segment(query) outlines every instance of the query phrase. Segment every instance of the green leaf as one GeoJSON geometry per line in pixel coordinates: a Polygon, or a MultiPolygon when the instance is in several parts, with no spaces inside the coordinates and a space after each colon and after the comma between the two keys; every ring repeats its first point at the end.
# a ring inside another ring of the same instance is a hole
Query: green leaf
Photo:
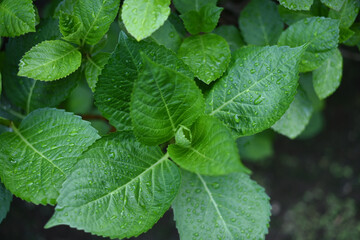
{"type": "Polygon", "coordinates": [[[51,81],[59,79],[67,76],[78,69],[81,64],[81,53],[75,47],[70,44],[60,40],[53,40],[51,41],[45,41],[35,46],[23,56],[23,57],[20,61],[18,75],[31,78],[38,80],[45,81],[51,81]]]}
{"type": "Polygon", "coordinates": [[[248,44],[259,45],[275,45],[284,27],[284,25],[281,19],[278,11],[277,6],[274,2],[267,0],[252,0],[244,9],[241,13],[239,20],[239,25],[242,32],[245,40],[248,44]]]}
{"type": "Polygon", "coordinates": [[[183,62],[178,59],[174,53],[167,49],[154,43],[139,42],[127,37],[124,33],[120,33],[119,42],[115,50],[111,56],[108,63],[104,68],[96,86],[95,97],[95,104],[101,112],[117,130],[123,130],[127,131],[132,129],[130,114],[130,101],[134,83],[138,76],[142,62],[140,51],[141,51],[150,56],[154,57],[155,61],[163,65],[173,68],[191,78],[194,78],[183,62]]]}
{"type": "Polygon", "coordinates": [[[204,6],[208,4],[212,4],[212,5],[216,6],[218,0],[173,0],[173,2],[176,8],[181,14],[185,14],[187,12],[194,10],[198,12],[204,6]]]}
{"type": "Polygon", "coordinates": [[[315,16],[309,11],[296,11],[290,10],[281,5],[278,5],[278,11],[282,20],[288,25],[291,25],[300,20],[315,16]]]}
{"type": "Polygon", "coordinates": [[[98,80],[98,76],[100,75],[102,70],[107,62],[110,56],[110,53],[101,52],[92,57],[91,57],[87,55],[87,61],[85,67],[85,76],[89,86],[94,93],[95,91],[96,84],[98,80]]]}
{"type": "Polygon", "coordinates": [[[0,3],[0,36],[9,37],[13,37],[22,35],[29,32],[35,32],[35,12],[32,0],[2,0],[0,3]]]}
{"type": "Polygon", "coordinates": [[[241,137],[237,139],[237,144],[240,156],[241,156],[243,160],[248,161],[257,162],[263,159],[273,156],[274,152],[273,145],[273,136],[272,132],[266,131],[250,136],[241,137]]]}
{"type": "Polygon", "coordinates": [[[190,33],[194,35],[195,35],[201,32],[207,33],[211,32],[215,28],[218,23],[223,8],[217,7],[217,6],[210,3],[201,7],[199,11],[197,11],[193,10],[185,13],[180,16],[184,22],[185,27],[188,31],[190,33]]]}
{"type": "Polygon", "coordinates": [[[185,169],[199,174],[215,176],[227,174],[233,172],[249,171],[241,164],[236,144],[230,131],[220,121],[215,118],[207,116],[200,116],[195,122],[190,129],[192,137],[191,145],[187,146],[180,143],[173,144],[168,147],[168,152],[172,160],[176,162],[180,166],[185,169]]]}
{"type": "Polygon", "coordinates": [[[81,156],[71,175],[66,180],[61,191],[55,213],[47,224],[46,228],[61,224],[68,224],[72,227],[97,235],[123,239],[138,235],[150,229],[169,208],[179,189],[181,178],[178,167],[168,159],[168,155],[163,155],[159,147],[148,147],[140,144],[131,136],[125,133],[116,133],[97,141],[86,153],[81,156]]]}
{"type": "Polygon", "coordinates": [[[311,6],[312,5],[314,0],[279,0],[280,4],[285,7],[291,10],[310,10],[311,6]]]}
{"type": "Polygon", "coordinates": [[[151,37],[157,44],[162,45],[171,50],[175,52],[177,52],[181,44],[182,40],[182,38],[172,23],[168,20],[167,20],[162,27],[161,27],[151,35],[151,37]]]}
{"type": "Polygon", "coordinates": [[[282,46],[286,45],[292,47],[303,46],[301,45],[307,44],[308,46],[303,58],[303,60],[300,65],[300,71],[303,72],[307,71],[311,71],[315,69],[321,65],[322,61],[326,59],[328,55],[325,51],[331,50],[337,47],[339,36],[339,21],[331,19],[322,17],[311,17],[299,21],[290,26],[282,33],[279,39],[278,44],[282,46]]]}
{"type": "Polygon", "coordinates": [[[17,38],[11,38],[6,45],[6,61],[4,62],[3,79],[4,92],[8,99],[15,105],[23,109],[27,114],[38,108],[49,107],[55,107],[66,99],[70,93],[72,89],[74,89],[80,77],[80,72],[78,71],[67,77],[67,78],[49,82],[39,81],[17,75],[19,62],[23,55],[35,45],[45,40],[56,39],[60,38],[61,34],[58,29],[58,21],[53,19],[48,19],[42,21],[37,28],[37,33],[30,33],[17,38]]]}
{"type": "Polygon", "coordinates": [[[314,88],[316,93],[320,99],[324,99],[332,94],[339,87],[341,80],[342,76],[343,64],[343,59],[341,53],[338,49],[333,50],[331,55],[318,69],[313,72],[313,80],[314,88]]]}
{"type": "Polygon", "coordinates": [[[342,7],[343,5],[346,0],[321,0],[322,3],[328,7],[336,11],[339,11],[342,7]]]}
{"type": "Polygon", "coordinates": [[[164,24],[168,17],[170,13],[170,0],[125,0],[122,8],[122,12],[121,16],[127,30],[127,31],[139,41],[149,36],[164,24]]]}
{"type": "Polygon", "coordinates": [[[320,100],[314,89],[313,78],[312,73],[308,73],[304,74],[301,74],[299,80],[300,85],[306,93],[308,97],[312,103],[314,110],[314,112],[322,111],[324,107],[324,103],[326,103],[322,100],[320,100]]]}
{"type": "Polygon", "coordinates": [[[0,173],[2,181],[6,187],[16,196],[36,204],[55,204],[61,187],[68,174],[77,161],[77,157],[99,137],[95,129],[91,128],[90,123],[84,121],[79,117],[61,110],[44,108],[36,110],[29,114],[22,122],[18,128],[12,124],[13,131],[0,135],[1,149],[2,153],[0,157],[1,166],[0,173]]]}
{"type": "Polygon", "coordinates": [[[340,27],[343,28],[349,28],[354,22],[358,14],[359,10],[359,1],[357,0],[345,0],[345,1],[341,9],[338,11],[331,9],[329,12],[329,17],[334,19],[338,19],[340,22],[340,27]]]}
{"type": "Polygon", "coordinates": [[[239,30],[234,26],[232,25],[221,25],[212,32],[222,37],[228,42],[231,52],[233,52],[245,45],[239,30]]]}
{"type": "Polygon", "coordinates": [[[225,176],[217,177],[208,177],[184,171],[182,171],[182,184],[178,195],[173,204],[174,216],[181,239],[265,239],[270,218],[270,207],[269,198],[261,187],[255,182],[251,180],[247,174],[241,173],[233,173],[225,176]]]}
{"type": "Polygon", "coordinates": [[[0,181],[0,224],[2,221],[6,216],[9,210],[11,201],[12,201],[12,195],[4,186],[0,181]]]}
{"type": "Polygon", "coordinates": [[[153,62],[145,55],[143,55],[143,68],[138,78],[135,83],[131,100],[131,117],[134,128],[134,134],[140,141],[148,145],[157,145],[165,142],[174,137],[177,130],[180,125],[190,127],[197,117],[204,112],[204,100],[201,92],[196,85],[193,79],[171,67],[153,62]]]}
{"type": "Polygon", "coordinates": [[[304,51],[303,47],[294,48],[273,46],[271,47],[257,47],[253,47],[241,48],[237,53],[238,57],[232,64],[229,69],[227,74],[216,83],[206,98],[206,113],[215,116],[221,120],[239,136],[255,134],[264,130],[272,126],[287,110],[294,98],[297,86],[299,61],[304,51]]]}
{"type": "Polygon", "coordinates": [[[222,76],[226,69],[231,59],[231,53],[228,45],[225,39],[215,34],[209,33],[210,34],[199,35],[190,37],[185,39],[180,48],[178,52],[178,56],[186,63],[195,75],[197,77],[204,82],[208,84],[222,76]]]}
{"type": "Polygon", "coordinates": [[[352,37],[355,33],[355,32],[350,29],[346,28],[340,28],[339,44],[340,43],[342,43],[346,41],[352,37]]]}
{"type": "Polygon", "coordinates": [[[354,34],[348,39],[344,42],[345,45],[350,46],[355,46],[359,44],[360,42],[360,23],[354,23],[350,29],[350,30],[354,32],[354,34]]]}
{"type": "Polygon", "coordinates": [[[60,28],[66,40],[79,44],[79,42],[94,45],[99,42],[108,30],[112,22],[113,22],[117,15],[120,4],[120,0],[93,0],[91,1],[65,1],[63,5],[59,8],[60,14],[60,28]]]}
{"type": "Polygon", "coordinates": [[[306,93],[300,86],[294,100],[291,104],[289,108],[286,112],[272,127],[272,129],[281,134],[293,139],[300,135],[302,133],[309,122],[313,111],[313,106],[306,93]]]}
{"type": "Polygon", "coordinates": [[[2,76],[0,71],[0,94],[1,96],[2,88],[2,76]]]}

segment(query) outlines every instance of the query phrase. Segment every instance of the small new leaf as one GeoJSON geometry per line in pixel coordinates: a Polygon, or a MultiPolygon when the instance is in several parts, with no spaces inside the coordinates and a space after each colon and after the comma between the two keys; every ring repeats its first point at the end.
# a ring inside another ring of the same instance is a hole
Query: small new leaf
{"type": "Polygon", "coordinates": [[[230,130],[217,119],[209,116],[200,116],[192,126],[190,130],[192,138],[190,145],[186,146],[181,142],[177,142],[168,147],[168,152],[172,160],[173,160],[183,168],[189,171],[205,175],[217,176],[218,175],[224,175],[233,172],[249,171],[241,164],[236,144],[230,130]]]}
{"type": "Polygon", "coordinates": [[[122,8],[122,12],[121,16],[127,30],[127,31],[139,41],[147,37],[148,37],[160,27],[162,26],[167,19],[170,13],[170,0],[125,0],[122,8]]]}
{"type": "Polygon", "coordinates": [[[149,59],[146,55],[142,55],[143,59],[143,68],[138,78],[135,83],[131,101],[131,118],[133,123],[135,136],[142,142],[149,145],[157,145],[165,142],[174,137],[177,130],[180,125],[190,127],[197,117],[203,113],[205,108],[203,96],[200,90],[192,79],[173,68],[158,64],[149,59]]]}
{"type": "Polygon", "coordinates": [[[14,195],[28,201],[38,204],[55,204],[62,184],[72,168],[77,161],[77,157],[99,137],[95,129],[91,127],[89,122],[85,122],[79,117],[61,110],[45,108],[36,110],[29,114],[22,122],[18,128],[12,123],[13,131],[0,135],[1,149],[0,161],[1,165],[0,174],[3,183],[14,195]]]}
{"type": "Polygon", "coordinates": [[[66,224],[93,234],[122,239],[136,236],[150,229],[169,208],[179,189],[181,180],[178,167],[168,159],[168,155],[163,155],[159,147],[148,147],[136,142],[134,137],[126,133],[114,133],[98,141],[84,154],[80,158],[78,162],[65,182],[61,191],[55,213],[47,224],[46,228],[62,224],[66,224]]]}
{"type": "Polygon", "coordinates": [[[231,59],[231,54],[229,46],[225,39],[215,34],[209,33],[210,34],[199,35],[190,37],[185,39],[180,48],[178,52],[178,56],[186,63],[195,75],[197,77],[204,82],[208,84],[222,76],[226,69],[231,59]]]}
{"type": "Polygon", "coordinates": [[[174,216],[181,239],[215,239],[243,239],[265,239],[270,218],[270,207],[269,198],[262,187],[250,179],[249,175],[242,173],[233,173],[225,176],[213,177],[202,176],[198,174],[195,174],[182,170],[182,182],[180,190],[173,204],[174,216]]]}
{"type": "Polygon", "coordinates": [[[35,32],[35,11],[32,0],[2,0],[0,3],[0,36],[9,37],[13,37],[22,35],[29,32],[35,32]]]}
{"type": "Polygon", "coordinates": [[[75,47],[70,44],[60,40],[53,40],[51,41],[45,41],[35,46],[23,56],[23,57],[20,61],[18,75],[31,78],[38,80],[45,81],[51,81],[59,79],[67,76],[78,69],[81,64],[81,53],[75,47]]]}
{"type": "Polygon", "coordinates": [[[101,52],[96,55],[92,57],[91,57],[87,55],[87,61],[85,67],[85,76],[89,86],[93,92],[95,92],[96,82],[97,84],[98,78],[98,77],[101,73],[110,56],[110,54],[109,53],[101,52]]]}

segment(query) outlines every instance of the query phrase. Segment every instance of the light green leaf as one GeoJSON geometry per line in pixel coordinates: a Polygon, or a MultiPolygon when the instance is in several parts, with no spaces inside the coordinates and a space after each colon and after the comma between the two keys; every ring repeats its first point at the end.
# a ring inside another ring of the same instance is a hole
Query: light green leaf
{"type": "Polygon", "coordinates": [[[4,186],[0,181],[0,224],[2,221],[6,216],[9,210],[11,201],[12,201],[12,195],[4,186]]]}
{"type": "Polygon", "coordinates": [[[264,130],[272,126],[287,110],[294,98],[297,86],[299,61],[304,51],[303,47],[294,48],[273,46],[271,47],[253,47],[241,48],[237,53],[238,57],[229,68],[228,73],[215,84],[206,99],[206,113],[215,116],[221,120],[239,136],[255,134],[264,130]]]}
{"type": "Polygon", "coordinates": [[[225,176],[217,177],[208,177],[184,171],[182,171],[182,184],[178,195],[173,204],[174,216],[181,239],[234,239],[265,239],[265,233],[267,235],[270,218],[270,207],[269,198],[262,187],[250,179],[249,175],[242,173],[233,173],[225,176]]]}
{"type": "Polygon", "coordinates": [[[130,114],[130,101],[134,83],[138,76],[142,62],[140,51],[144,52],[144,54],[154,57],[155,61],[161,64],[177,70],[190,78],[194,78],[183,62],[179,60],[173,52],[163,47],[153,43],[139,42],[127,37],[124,33],[120,33],[119,42],[108,63],[104,68],[96,86],[95,95],[95,104],[101,112],[117,130],[123,130],[127,131],[132,129],[130,114]]]}
{"type": "Polygon", "coordinates": [[[46,228],[61,224],[66,224],[93,234],[122,239],[138,235],[150,229],[169,208],[178,191],[180,184],[180,172],[176,165],[169,160],[167,154],[163,155],[159,147],[148,147],[140,144],[131,136],[125,133],[116,133],[97,141],[86,153],[81,156],[71,175],[66,180],[61,191],[55,213],[47,224],[46,228]]]}
{"type": "Polygon", "coordinates": [[[281,134],[293,139],[300,135],[302,133],[309,122],[313,111],[313,106],[306,93],[300,86],[294,100],[291,104],[289,108],[286,112],[272,127],[272,129],[281,134]]]}
{"type": "Polygon", "coordinates": [[[204,82],[208,84],[222,76],[226,69],[231,59],[231,53],[228,45],[225,39],[215,34],[209,33],[210,34],[199,35],[190,37],[185,39],[180,48],[178,52],[178,56],[186,63],[195,75],[197,77],[204,82]]]}
{"type": "Polygon", "coordinates": [[[311,71],[315,69],[321,65],[322,61],[326,59],[328,55],[325,51],[331,50],[337,47],[339,36],[339,21],[331,19],[322,17],[312,17],[310,18],[303,19],[297,22],[292,25],[282,33],[279,39],[278,44],[281,46],[288,45],[286,46],[294,47],[301,46],[305,44],[308,44],[303,60],[300,65],[300,72],[311,71]]]}
{"type": "Polygon", "coordinates": [[[180,125],[190,127],[197,117],[204,112],[204,100],[201,92],[192,79],[173,68],[153,62],[145,55],[143,55],[143,68],[139,75],[135,83],[131,101],[131,117],[134,128],[134,134],[140,141],[148,145],[157,145],[165,142],[174,137],[177,130],[180,125]]]}
{"type": "Polygon", "coordinates": [[[82,0],[80,1],[66,1],[59,7],[60,15],[60,28],[66,40],[79,44],[80,42],[83,46],[84,43],[94,45],[99,42],[108,30],[117,15],[120,4],[120,0],[98,0],[86,1],[82,0]]]}
{"type": "Polygon", "coordinates": [[[19,66],[18,65],[20,60],[26,52],[30,50],[33,46],[45,40],[56,39],[61,37],[58,27],[58,21],[54,19],[49,19],[41,21],[37,28],[37,32],[27,34],[17,38],[12,38],[7,42],[5,54],[6,54],[6,61],[4,62],[3,75],[3,90],[9,100],[15,105],[23,109],[27,114],[38,108],[49,107],[55,107],[66,99],[70,93],[72,89],[74,89],[81,76],[79,71],[78,71],[63,79],[55,81],[46,82],[18,76],[17,74],[19,66]]]}
{"type": "Polygon", "coordinates": [[[98,80],[98,76],[100,75],[102,70],[107,62],[110,56],[110,53],[101,52],[96,55],[92,57],[91,57],[87,55],[87,61],[85,67],[85,76],[89,86],[94,93],[95,91],[96,84],[98,80]]]}
{"type": "Polygon", "coordinates": [[[238,49],[244,45],[245,45],[239,30],[234,26],[232,25],[221,25],[212,32],[222,37],[227,41],[232,52],[236,51],[238,49]]]}
{"type": "Polygon", "coordinates": [[[170,0],[125,0],[122,8],[122,12],[121,16],[127,30],[127,31],[139,41],[149,36],[164,24],[168,17],[170,13],[170,0]]]}
{"type": "Polygon", "coordinates": [[[280,4],[285,7],[291,10],[310,10],[311,6],[312,5],[314,0],[279,0],[280,4]]]}
{"type": "Polygon", "coordinates": [[[252,0],[244,9],[241,13],[239,20],[239,25],[242,32],[245,40],[248,44],[259,45],[275,45],[284,27],[284,25],[280,17],[277,7],[275,3],[269,0],[252,0]]]}
{"type": "Polygon", "coordinates": [[[259,162],[259,161],[272,156],[274,154],[273,143],[273,132],[268,131],[264,131],[264,132],[249,136],[241,137],[237,139],[237,144],[240,156],[241,156],[244,161],[259,162]]]}
{"type": "Polygon", "coordinates": [[[359,10],[360,4],[358,0],[345,0],[345,1],[341,9],[338,11],[331,9],[329,12],[329,17],[335,19],[339,19],[341,28],[349,28],[354,22],[358,14],[359,10]]]}
{"type": "Polygon", "coordinates": [[[38,80],[45,81],[51,81],[59,79],[67,76],[78,69],[81,64],[81,54],[79,50],[70,44],[60,40],[53,40],[51,41],[45,41],[35,46],[26,53],[20,61],[18,75],[31,78],[38,80]]]}
{"type": "Polygon", "coordinates": [[[313,72],[313,82],[315,91],[319,98],[323,99],[331,95],[339,87],[341,80],[342,76],[343,64],[343,59],[341,53],[338,49],[333,50],[331,55],[318,69],[313,72]]]}
{"type": "Polygon", "coordinates": [[[181,44],[182,40],[182,38],[172,23],[168,20],[167,20],[162,27],[161,27],[151,35],[151,37],[157,44],[162,45],[171,50],[175,52],[178,50],[181,44]]]}
{"type": "Polygon", "coordinates": [[[38,204],[55,204],[61,187],[68,174],[77,161],[77,157],[99,137],[95,129],[91,128],[90,123],[84,121],[79,117],[61,110],[44,108],[32,112],[23,120],[19,127],[12,124],[13,132],[5,133],[0,135],[1,149],[2,152],[0,160],[1,164],[0,175],[3,183],[14,195],[28,201],[38,204]]]}
{"type": "Polygon", "coordinates": [[[29,32],[35,32],[35,12],[32,0],[2,0],[0,3],[0,36],[9,37],[13,37],[22,35],[29,32]]]}
{"type": "Polygon", "coordinates": [[[207,33],[211,32],[215,28],[218,23],[223,8],[217,7],[217,6],[210,3],[201,7],[199,11],[197,11],[193,10],[185,13],[180,16],[181,17],[188,32],[194,35],[195,35],[201,32],[207,33]]]}
{"type": "Polygon", "coordinates": [[[191,142],[189,146],[184,146],[184,144],[173,144],[168,147],[168,152],[172,160],[176,162],[180,166],[185,169],[199,174],[215,176],[220,175],[224,175],[233,172],[240,172],[242,171],[247,172],[248,170],[242,165],[234,139],[229,129],[224,126],[222,122],[215,118],[207,116],[200,116],[195,122],[190,129],[192,138],[191,142]]]}
{"type": "Polygon", "coordinates": [[[180,125],[178,130],[177,131],[175,135],[175,139],[176,145],[182,146],[183,147],[187,147],[191,146],[192,138],[192,134],[190,129],[184,126],[180,125]]]}
{"type": "Polygon", "coordinates": [[[321,0],[322,3],[328,7],[336,11],[339,11],[342,7],[343,5],[346,0],[321,0]]]}
{"type": "Polygon", "coordinates": [[[212,5],[216,6],[218,0],[173,0],[173,2],[176,8],[181,14],[185,14],[187,12],[194,10],[198,12],[199,12],[202,7],[208,4],[212,4],[212,5]]]}

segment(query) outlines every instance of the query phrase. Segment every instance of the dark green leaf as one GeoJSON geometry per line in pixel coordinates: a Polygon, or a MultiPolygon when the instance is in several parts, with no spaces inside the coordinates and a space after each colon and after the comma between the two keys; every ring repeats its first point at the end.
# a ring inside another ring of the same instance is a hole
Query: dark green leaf
{"type": "Polygon", "coordinates": [[[245,40],[248,44],[259,45],[275,45],[284,27],[284,25],[281,19],[276,5],[274,2],[267,0],[252,0],[244,9],[241,13],[239,20],[239,25],[245,40]]]}
{"type": "Polygon", "coordinates": [[[279,0],[280,4],[287,8],[291,10],[310,10],[311,5],[312,5],[314,0],[279,0]]]}
{"type": "Polygon", "coordinates": [[[237,139],[237,143],[240,155],[244,161],[248,161],[257,162],[263,159],[270,157],[274,154],[272,132],[266,131],[250,136],[241,137],[237,139]]]}
{"type": "Polygon", "coordinates": [[[160,45],[164,45],[167,48],[175,52],[178,50],[181,44],[182,40],[182,38],[172,23],[168,20],[167,20],[162,27],[161,27],[151,35],[151,37],[156,43],[160,45]]]}
{"type": "Polygon", "coordinates": [[[235,51],[244,45],[245,45],[239,30],[236,27],[232,25],[221,25],[212,32],[224,38],[228,43],[231,51],[233,52],[235,51]]]}
{"type": "Polygon", "coordinates": [[[211,4],[215,6],[218,0],[173,0],[173,2],[176,8],[181,14],[185,14],[187,12],[194,10],[198,12],[204,6],[208,4],[211,4]]]}
{"type": "Polygon", "coordinates": [[[0,224],[2,221],[6,216],[9,210],[11,201],[12,201],[12,195],[4,186],[0,181],[0,224]]]}
{"type": "Polygon", "coordinates": [[[158,64],[149,59],[147,56],[143,55],[143,68],[139,75],[139,78],[136,80],[131,100],[131,116],[134,128],[134,132],[137,138],[142,142],[149,145],[157,145],[165,142],[174,137],[177,130],[180,125],[190,127],[197,117],[204,112],[204,100],[201,92],[196,85],[193,79],[176,70],[176,68],[158,64]]]}

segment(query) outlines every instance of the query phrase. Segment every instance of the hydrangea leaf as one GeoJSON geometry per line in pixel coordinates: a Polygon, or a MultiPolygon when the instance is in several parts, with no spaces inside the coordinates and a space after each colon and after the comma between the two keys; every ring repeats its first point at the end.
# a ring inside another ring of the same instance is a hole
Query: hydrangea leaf
{"type": "Polygon", "coordinates": [[[12,195],[4,186],[0,181],[0,224],[2,221],[6,216],[10,208],[10,204],[12,200],[12,195]]]}
{"type": "Polygon", "coordinates": [[[125,133],[115,133],[98,141],[84,154],[79,159],[78,164],[74,167],[72,172],[64,183],[58,201],[55,213],[45,227],[50,227],[61,224],[67,224],[71,226],[100,236],[123,239],[138,235],[150,229],[168,209],[176,195],[180,186],[180,172],[177,166],[168,159],[168,155],[163,155],[159,147],[148,147],[136,142],[134,137],[125,133]]]}
{"type": "Polygon", "coordinates": [[[312,52],[306,51],[303,56],[300,63],[299,70],[299,71],[303,73],[306,72],[310,72],[320,67],[325,61],[327,59],[330,57],[333,50],[327,50],[329,51],[317,52],[312,52]]]}
{"type": "Polygon", "coordinates": [[[244,161],[248,161],[257,162],[266,158],[273,156],[274,152],[273,141],[273,132],[268,131],[264,131],[264,132],[249,136],[241,137],[237,139],[237,144],[240,156],[241,156],[244,161]]]}
{"type": "Polygon", "coordinates": [[[164,24],[168,17],[170,13],[170,0],[125,0],[122,8],[122,12],[121,16],[127,30],[127,31],[139,41],[149,36],[164,24]]]}
{"type": "Polygon", "coordinates": [[[154,43],[139,42],[127,37],[124,33],[120,33],[119,42],[115,50],[112,54],[108,62],[104,68],[96,86],[95,95],[95,104],[101,112],[117,130],[132,130],[132,127],[130,115],[130,107],[131,95],[134,83],[138,76],[142,62],[140,51],[147,55],[154,57],[155,61],[161,64],[177,70],[190,78],[193,78],[193,76],[182,61],[179,60],[173,52],[165,48],[154,43]]]}
{"type": "Polygon", "coordinates": [[[350,46],[355,46],[359,44],[360,42],[360,23],[354,23],[350,29],[350,30],[354,32],[354,34],[348,39],[344,42],[345,45],[350,46]]]}
{"type": "Polygon", "coordinates": [[[314,89],[319,98],[323,99],[331,95],[339,86],[341,81],[342,75],[343,63],[343,59],[341,53],[338,49],[333,50],[331,55],[318,69],[313,72],[313,79],[314,89]]]}
{"type": "Polygon", "coordinates": [[[91,127],[89,122],[84,122],[81,118],[70,113],[55,109],[44,108],[33,111],[21,122],[19,128],[12,124],[13,132],[4,133],[0,135],[1,149],[2,152],[0,161],[1,163],[0,175],[3,183],[14,195],[28,201],[38,204],[55,204],[61,187],[71,169],[77,161],[77,157],[99,137],[95,129],[91,127]]]}
{"type": "Polygon", "coordinates": [[[176,162],[180,166],[185,169],[199,174],[215,176],[220,175],[224,175],[233,172],[249,171],[241,164],[236,144],[230,130],[217,119],[213,117],[205,116],[200,116],[195,122],[190,129],[192,137],[191,142],[189,146],[185,146],[182,144],[173,144],[168,147],[168,152],[172,160],[176,162]]]}
{"type": "Polygon", "coordinates": [[[48,19],[42,21],[37,28],[37,32],[27,34],[17,38],[11,38],[6,45],[6,61],[4,62],[3,75],[3,80],[4,92],[7,98],[15,105],[23,109],[27,114],[38,108],[49,107],[55,107],[66,99],[70,93],[72,89],[74,89],[80,77],[80,72],[78,71],[63,79],[48,82],[40,81],[24,77],[17,76],[18,68],[18,64],[23,55],[35,45],[45,40],[56,39],[60,38],[61,34],[58,29],[58,21],[54,19],[48,19]]]}
{"type": "Polygon", "coordinates": [[[328,7],[336,11],[339,11],[342,7],[345,4],[343,3],[347,0],[321,0],[322,3],[328,7]]]}
{"type": "Polygon", "coordinates": [[[269,202],[269,198],[262,187],[250,179],[249,175],[242,173],[233,173],[225,176],[211,177],[182,171],[182,182],[179,194],[173,203],[174,215],[176,226],[182,239],[264,239],[269,225],[271,207],[269,202]]]}
{"type": "Polygon", "coordinates": [[[231,25],[223,25],[218,27],[212,32],[222,37],[228,42],[231,52],[233,52],[245,45],[240,32],[235,26],[231,25]]]}
{"type": "Polygon", "coordinates": [[[279,0],[280,4],[285,7],[291,10],[306,10],[306,11],[310,10],[311,6],[312,5],[314,0],[279,0]]]}
{"type": "Polygon", "coordinates": [[[65,77],[74,72],[80,67],[81,63],[81,55],[80,51],[69,43],[59,40],[51,40],[42,42],[35,46],[26,53],[20,61],[18,75],[31,78],[38,80],[45,81],[51,81],[59,79],[65,77]]]}
{"type": "Polygon", "coordinates": [[[199,11],[197,11],[193,10],[185,13],[180,16],[181,18],[184,22],[185,27],[188,31],[190,33],[194,35],[195,35],[201,32],[208,33],[215,29],[215,28],[218,23],[223,8],[217,7],[217,6],[210,3],[201,7],[199,11]]]}
{"type": "Polygon", "coordinates": [[[359,10],[360,4],[358,0],[345,0],[345,1],[341,9],[338,11],[331,9],[329,12],[329,17],[334,19],[338,19],[340,22],[340,27],[343,28],[349,28],[354,22],[359,12],[359,10]]]}
{"type": "Polygon", "coordinates": [[[142,55],[143,59],[143,68],[138,78],[135,83],[131,101],[131,117],[134,128],[134,133],[139,140],[144,143],[150,145],[157,145],[165,142],[174,137],[177,130],[180,125],[190,127],[197,117],[204,112],[204,100],[201,92],[192,79],[173,68],[153,62],[146,55],[142,55]]]}
{"type": "Polygon", "coordinates": [[[259,47],[254,47],[241,48],[237,53],[237,57],[230,67],[226,75],[216,82],[212,89],[206,98],[206,113],[215,116],[221,120],[239,136],[250,135],[264,130],[272,126],[287,110],[294,98],[298,82],[298,70],[299,62],[304,51],[303,47],[294,48],[273,46],[259,47]]]}
{"type": "Polygon", "coordinates": [[[208,33],[208,34],[193,36],[185,39],[180,48],[178,52],[178,56],[186,63],[195,75],[197,77],[204,82],[208,84],[222,76],[226,69],[231,59],[231,54],[229,46],[224,38],[212,33],[208,33]]]}
{"type": "Polygon", "coordinates": [[[185,14],[185,13],[193,10],[199,12],[202,7],[208,4],[212,4],[212,5],[216,6],[218,0],[173,0],[173,2],[176,8],[181,14],[185,14]]]}
{"type": "Polygon", "coordinates": [[[244,39],[248,44],[259,45],[275,45],[284,27],[284,25],[281,19],[278,11],[277,6],[274,2],[267,0],[252,0],[244,9],[241,13],[239,20],[239,25],[244,37],[244,39]]]}
{"type": "Polygon", "coordinates": [[[2,0],[0,3],[0,36],[9,37],[13,37],[22,35],[29,32],[35,32],[35,11],[32,0],[2,0]]]}
{"type": "Polygon", "coordinates": [[[281,46],[287,45],[285,46],[295,47],[303,45],[308,44],[307,50],[304,55],[304,61],[301,62],[300,67],[301,72],[304,72],[304,68],[309,71],[314,70],[314,66],[319,67],[322,62],[321,60],[325,60],[328,55],[324,52],[331,50],[337,47],[339,36],[339,21],[337,20],[321,17],[313,17],[309,18],[303,19],[297,22],[292,25],[282,33],[279,39],[278,44],[281,46]]]}
{"type": "Polygon", "coordinates": [[[313,112],[313,106],[306,93],[300,86],[294,100],[291,104],[289,108],[286,112],[272,127],[272,129],[281,134],[293,139],[300,135],[302,133],[309,122],[313,112]]]}
{"type": "Polygon", "coordinates": [[[96,84],[98,80],[98,77],[101,73],[110,56],[110,54],[109,53],[101,52],[92,57],[88,56],[87,57],[87,61],[85,67],[85,76],[89,86],[94,93],[96,85],[96,84]]]}
{"type": "Polygon", "coordinates": [[[151,37],[157,44],[162,45],[171,50],[175,52],[177,52],[181,44],[182,40],[182,38],[178,32],[173,24],[168,20],[164,22],[166,23],[162,26],[156,31],[151,35],[151,37]]]}
{"type": "Polygon", "coordinates": [[[99,42],[108,30],[117,15],[120,4],[120,0],[99,0],[85,1],[67,1],[59,7],[60,17],[60,28],[66,40],[79,44],[80,43],[94,45],[99,42]]]}

